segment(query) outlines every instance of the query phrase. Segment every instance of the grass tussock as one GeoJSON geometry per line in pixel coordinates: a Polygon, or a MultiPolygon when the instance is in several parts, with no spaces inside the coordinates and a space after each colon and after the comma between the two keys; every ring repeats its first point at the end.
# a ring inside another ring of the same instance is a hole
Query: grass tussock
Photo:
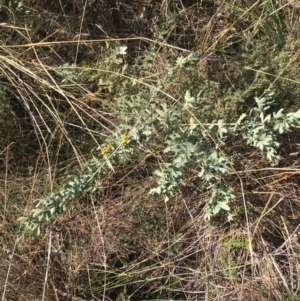
{"type": "Polygon", "coordinates": [[[299,6],[297,1],[135,1],[82,1],[48,2],[0,0],[0,174],[0,229],[1,233],[0,274],[1,301],[70,300],[82,301],[101,300],[258,300],[300,300],[299,222],[300,218],[299,159],[300,80],[299,75],[299,6]]]}

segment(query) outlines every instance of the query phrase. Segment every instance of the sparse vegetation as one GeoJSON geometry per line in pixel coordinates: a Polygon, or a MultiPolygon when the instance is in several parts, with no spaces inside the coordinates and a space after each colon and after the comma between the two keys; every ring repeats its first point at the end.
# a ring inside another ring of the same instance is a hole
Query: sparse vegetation
{"type": "Polygon", "coordinates": [[[138,300],[299,300],[300,291],[298,227],[300,215],[299,188],[299,124],[300,114],[299,5],[297,1],[170,1],[81,1],[49,2],[0,0],[0,108],[1,172],[0,191],[1,263],[0,280],[2,300],[74,300],[78,301],[105,300],[121,301],[138,300]]]}

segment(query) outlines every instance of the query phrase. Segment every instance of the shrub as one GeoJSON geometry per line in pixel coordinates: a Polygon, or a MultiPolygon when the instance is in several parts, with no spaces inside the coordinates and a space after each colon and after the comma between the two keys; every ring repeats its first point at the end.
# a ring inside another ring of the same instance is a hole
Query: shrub
{"type": "MultiPolygon", "coordinates": [[[[101,147],[84,168],[67,177],[69,179],[56,193],[52,193],[48,198],[37,200],[36,207],[28,217],[19,218],[30,230],[40,232],[42,223],[53,220],[55,215],[64,212],[69,204],[83,194],[87,192],[93,193],[97,187],[101,187],[101,178],[107,176],[107,170],[114,170],[115,165],[124,164],[144,156],[142,150],[153,153],[156,157],[160,157],[160,168],[154,171],[158,185],[150,190],[150,194],[164,194],[166,202],[180,186],[187,173],[194,173],[203,183],[203,190],[207,189],[211,191],[211,197],[208,203],[205,218],[209,221],[225,212],[229,221],[233,219],[229,204],[234,199],[234,195],[223,181],[225,175],[232,170],[231,154],[225,153],[226,138],[229,134],[241,137],[250,145],[257,147],[266,158],[274,164],[278,163],[279,157],[277,151],[279,145],[276,134],[287,133],[300,119],[300,109],[295,113],[284,114],[282,109],[273,113],[267,113],[272,103],[273,91],[266,91],[263,97],[255,99],[257,106],[251,109],[249,113],[242,114],[234,125],[223,119],[204,124],[211,114],[205,107],[205,100],[200,91],[193,97],[190,92],[186,91],[183,101],[165,91],[165,87],[173,83],[173,79],[191,71],[198,60],[198,53],[192,53],[185,57],[180,57],[175,60],[170,59],[167,69],[157,81],[157,87],[128,76],[124,67],[119,67],[120,61],[114,50],[105,62],[112,61],[100,69],[94,68],[90,69],[93,80],[97,79],[99,86],[106,86],[111,93],[118,93],[120,98],[125,99],[120,106],[125,117],[116,132],[103,143],[101,147]],[[116,72],[111,69],[115,63],[116,72]]],[[[178,91],[183,88],[179,86],[178,91]]]]}

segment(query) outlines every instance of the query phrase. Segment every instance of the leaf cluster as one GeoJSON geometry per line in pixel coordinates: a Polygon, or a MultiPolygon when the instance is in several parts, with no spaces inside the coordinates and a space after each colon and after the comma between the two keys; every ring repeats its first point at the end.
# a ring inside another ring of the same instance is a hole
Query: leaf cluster
{"type": "MultiPolygon", "coordinates": [[[[157,87],[127,75],[127,65],[121,65],[122,59],[118,57],[125,54],[126,48],[118,47],[111,51],[105,60],[102,68],[89,69],[87,76],[90,80],[97,81],[99,88],[105,86],[112,93],[118,93],[119,98],[123,100],[119,107],[123,121],[110,137],[105,140],[98,151],[101,155],[93,156],[84,169],[68,176],[70,180],[47,198],[36,201],[36,207],[30,215],[20,219],[30,230],[40,232],[42,223],[52,221],[55,215],[64,212],[69,204],[86,192],[93,192],[102,177],[106,177],[109,170],[113,171],[116,165],[125,164],[129,160],[133,161],[133,155],[142,157],[144,151],[159,154],[160,160],[160,167],[155,169],[154,174],[157,179],[157,185],[148,191],[150,195],[159,194],[165,195],[165,200],[169,201],[173,194],[180,186],[187,175],[199,178],[203,183],[202,189],[210,191],[211,196],[206,209],[205,219],[209,221],[215,217],[225,213],[229,221],[234,218],[229,205],[235,196],[224,183],[224,176],[232,170],[233,163],[230,158],[231,154],[225,152],[226,138],[230,134],[244,139],[247,144],[258,148],[264,156],[274,164],[279,162],[277,134],[287,133],[300,119],[300,110],[294,113],[284,114],[282,109],[272,114],[268,112],[273,102],[273,91],[266,91],[263,97],[255,99],[256,106],[247,113],[243,113],[233,125],[229,120],[220,119],[206,122],[211,116],[211,112],[205,108],[207,101],[200,90],[193,96],[189,89],[185,89],[185,95],[177,99],[168,91],[166,87],[174,87],[174,78],[181,77],[190,72],[197,63],[199,56],[195,53],[171,59],[165,71],[156,81],[157,87]]],[[[68,79],[76,77],[70,69],[71,74],[65,74],[68,79]]],[[[149,65],[149,61],[155,58],[147,56],[145,64],[149,65]]],[[[173,94],[180,93],[183,87],[179,86],[173,94]]]]}

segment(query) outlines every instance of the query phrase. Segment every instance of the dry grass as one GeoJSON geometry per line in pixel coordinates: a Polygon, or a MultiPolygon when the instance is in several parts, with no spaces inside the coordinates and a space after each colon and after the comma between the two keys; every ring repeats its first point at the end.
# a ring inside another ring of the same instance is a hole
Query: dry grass
{"type": "MultiPolygon", "coordinates": [[[[195,3],[162,0],[149,2],[134,8],[143,12],[132,17],[129,1],[118,1],[123,12],[123,29],[116,29],[112,20],[105,22],[103,11],[105,3],[101,0],[98,8],[86,1],[68,1],[63,5],[35,4],[32,8],[33,15],[27,20],[8,14],[0,25],[3,36],[0,47],[0,83],[11,106],[11,112],[1,125],[0,173],[0,229],[1,233],[0,272],[1,301],[72,300],[254,300],[300,300],[300,244],[298,235],[300,218],[299,163],[299,128],[281,140],[281,154],[283,158],[278,167],[270,167],[255,149],[245,147],[241,141],[229,141],[227,146],[235,160],[234,171],[225,180],[237,196],[233,209],[236,217],[232,223],[221,220],[208,224],[204,222],[204,214],[209,196],[202,188],[202,183],[188,177],[178,192],[165,204],[162,197],[148,195],[149,189],[156,185],[152,173],[159,161],[149,155],[154,150],[144,150],[144,157],[126,166],[116,166],[103,182],[103,191],[83,196],[72,204],[66,213],[45,229],[39,238],[25,235],[16,219],[34,208],[34,201],[54,191],[74,167],[83,166],[89,159],[94,149],[119,126],[121,115],[117,108],[123,104],[118,96],[86,80],[62,82],[66,71],[60,67],[66,62],[78,63],[75,69],[87,73],[106,56],[105,44],[127,41],[131,72],[137,72],[138,66],[132,64],[145,49],[155,46],[155,35],[162,34],[163,42],[156,51],[154,63],[146,70],[140,71],[144,85],[154,85],[168,62],[168,53],[179,54],[185,51],[196,50],[204,53],[195,69],[196,79],[178,78],[162,92],[177,98],[181,97],[180,82],[194,82],[205,76],[212,107],[221,111],[220,115],[230,115],[233,110],[242,110],[254,104],[234,102],[238,96],[231,91],[241,91],[242,79],[257,78],[264,72],[270,75],[259,79],[263,86],[282,87],[297,95],[300,81],[297,71],[299,64],[299,9],[288,2],[274,1],[286,29],[281,31],[274,25],[276,13],[270,14],[263,2],[246,1],[249,6],[243,6],[239,0],[232,3],[204,1],[202,5],[184,9],[195,3]],[[263,55],[251,57],[252,40],[267,36],[277,44],[282,34],[288,42],[290,52],[288,60],[282,59],[284,65],[277,68],[262,70],[259,60],[263,55]],[[128,32],[142,37],[129,37],[128,32]],[[248,48],[248,57],[242,57],[248,48]],[[165,28],[166,22],[174,22],[165,28]]],[[[299,106],[299,99],[285,95],[283,100],[288,109],[299,106]]],[[[249,88],[254,81],[245,83],[245,96],[253,97],[253,89],[259,93],[264,89],[260,86],[249,88]]]]}

